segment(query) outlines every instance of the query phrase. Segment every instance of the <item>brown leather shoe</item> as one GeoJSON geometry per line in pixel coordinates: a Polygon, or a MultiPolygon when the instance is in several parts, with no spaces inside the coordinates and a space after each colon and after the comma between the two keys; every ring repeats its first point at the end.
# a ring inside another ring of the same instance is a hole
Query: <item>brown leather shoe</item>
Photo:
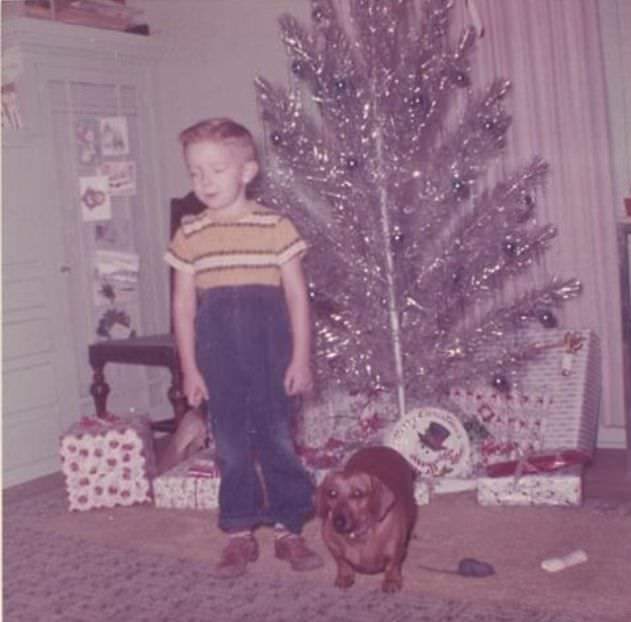
{"type": "Polygon", "coordinates": [[[277,558],[288,562],[293,570],[298,571],[305,571],[317,569],[323,566],[323,560],[319,555],[307,547],[303,538],[297,535],[290,534],[275,540],[275,554],[277,558]]]}
{"type": "Polygon", "coordinates": [[[248,563],[258,560],[259,551],[258,544],[254,536],[250,535],[230,537],[228,545],[224,548],[220,561],[215,566],[212,572],[212,576],[216,578],[235,578],[244,574],[248,563]]]}

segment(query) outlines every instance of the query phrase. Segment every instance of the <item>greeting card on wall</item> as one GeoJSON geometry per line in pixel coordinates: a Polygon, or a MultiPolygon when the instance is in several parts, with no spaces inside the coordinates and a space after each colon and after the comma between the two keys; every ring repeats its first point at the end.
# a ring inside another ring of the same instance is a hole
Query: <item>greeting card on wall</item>
{"type": "Polygon", "coordinates": [[[23,127],[18,96],[14,84],[10,83],[10,84],[3,84],[1,88],[2,117],[2,127],[18,130],[23,127]]]}
{"type": "Polygon", "coordinates": [[[96,273],[93,284],[93,299],[96,306],[99,306],[129,303],[135,299],[137,295],[137,283],[121,281],[96,273]]]}
{"type": "Polygon", "coordinates": [[[23,60],[20,51],[14,47],[4,48],[2,58],[1,93],[2,127],[17,130],[22,128],[23,124],[20,109],[20,104],[15,84],[16,79],[22,74],[23,68],[23,60]]]}
{"type": "Polygon", "coordinates": [[[129,154],[129,143],[127,123],[127,118],[120,116],[115,117],[105,117],[100,119],[100,130],[101,148],[103,156],[107,157],[125,155],[129,154]]]}
{"type": "Polygon", "coordinates": [[[114,251],[97,251],[95,255],[96,269],[102,274],[123,280],[133,281],[137,281],[140,264],[140,259],[138,254],[134,253],[114,251]]]}
{"type": "Polygon", "coordinates": [[[103,163],[99,168],[99,174],[108,178],[109,192],[111,196],[132,196],[136,194],[136,166],[134,161],[109,161],[103,163]]]}
{"type": "Polygon", "coordinates": [[[98,139],[99,134],[97,120],[92,118],[78,120],[75,126],[75,136],[78,154],[78,159],[81,164],[87,166],[93,166],[97,163],[99,158],[98,139]]]}
{"type": "Polygon", "coordinates": [[[96,335],[102,339],[122,339],[132,337],[136,335],[136,331],[133,320],[128,312],[123,307],[111,307],[102,311],[98,317],[96,329],[96,335]]]}
{"type": "Polygon", "coordinates": [[[137,294],[137,289],[139,266],[139,256],[133,253],[97,250],[95,254],[94,277],[94,300],[97,305],[121,303],[129,302],[137,294]]]}
{"type": "Polygon", "coordinates": [[[93,221],[110,220],[112,216],[109,189],[108,178],[104,176],[79,177],[81,207],[83,220],[87,222],[93,221]]]}
{"type": "Polygon", "coordinates": [[[96,223],[94,227],[94,233],[95,247],[100,250],[119,250],[131,248],[131,238],[130,225],[128,220],[120,219],[112,219],[112,220],[96,223]]]}

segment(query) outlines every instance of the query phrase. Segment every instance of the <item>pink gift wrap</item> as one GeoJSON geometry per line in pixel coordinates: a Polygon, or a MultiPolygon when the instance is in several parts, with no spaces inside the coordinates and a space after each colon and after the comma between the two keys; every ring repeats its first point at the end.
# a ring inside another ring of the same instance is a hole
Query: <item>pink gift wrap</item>
{"type": "Polygon", "coordinates": [[[154,500],[155,506],[159,508],[190,509],[199,509],[203,510],[216,509],[219,504],[219,495],[220,475],[210,450],[202,450],[158,477],[153,481],[154,500]]]}
{"type": "Polygon", "coordinates": [[[149,417],[143,416],[119,417],[111,415],[105,418],[84,417],[70,427],[60,440],[60,455],[70,510],[81,511],[98,508],[111,508],[117,506],[125,506],[151,501],[151,479],[155,472],[155,457],[149,417]]]}

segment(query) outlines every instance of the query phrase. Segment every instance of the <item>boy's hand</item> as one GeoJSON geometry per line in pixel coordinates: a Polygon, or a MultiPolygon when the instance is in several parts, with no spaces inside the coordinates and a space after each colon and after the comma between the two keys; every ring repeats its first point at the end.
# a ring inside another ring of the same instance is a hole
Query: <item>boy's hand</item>
{"type": "Polygon", "coordinates": [[[209,395],[204,379],[198,369],[195,369],[184,373],[183,390],[189,404],[195,408],[200,406],[203,401],[208,399],[209,395]]]}
{"type": "Polygon", "coordinates": [[[308,393],[312,391],[313,387],[313,378],[309,364],[292,360],[285,374],[284,383],[284,387],[287,394],[291,396],[295,395],[308,393]]]}

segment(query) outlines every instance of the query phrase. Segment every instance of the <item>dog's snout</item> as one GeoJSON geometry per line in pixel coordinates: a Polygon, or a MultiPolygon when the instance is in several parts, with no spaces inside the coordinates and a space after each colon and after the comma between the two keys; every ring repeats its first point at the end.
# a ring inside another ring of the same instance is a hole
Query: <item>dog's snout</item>
{"type": "Polygon", "coordinates": [[[345,533],[349,531],[351,527],[350,522],[346,516],[342,513],[336,513],[332,518],[333,526],[336,532],[341,533],[345,533]]]}

